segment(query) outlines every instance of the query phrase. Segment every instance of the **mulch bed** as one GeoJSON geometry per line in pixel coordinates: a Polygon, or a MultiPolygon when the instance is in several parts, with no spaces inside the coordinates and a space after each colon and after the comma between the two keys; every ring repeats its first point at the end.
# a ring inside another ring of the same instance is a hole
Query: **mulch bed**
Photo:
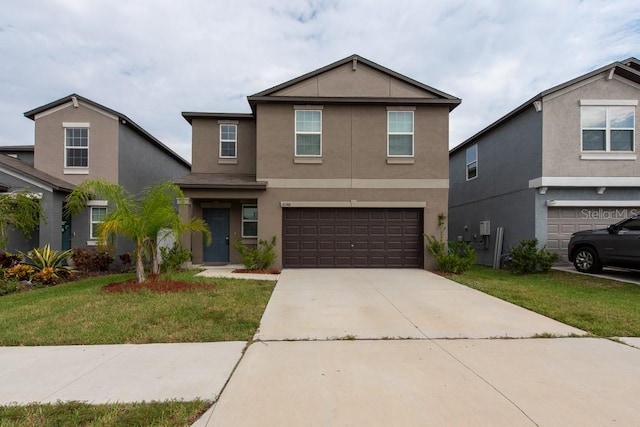
{"type": "Polygon", "coordinates": [[[113,283],[103,286],[101,291],[114,293],[135,292],[143,290],[148,290],[152,292],[161,292],[165,293],[170,292],[180,292],[207,288],[208,289],[212,289],[216,285],[210,284],[165,280],[158,280],[157,276],[150,275],[144,283],[138,283],[136,279],[131,279],[126,281],[113,283]]]}

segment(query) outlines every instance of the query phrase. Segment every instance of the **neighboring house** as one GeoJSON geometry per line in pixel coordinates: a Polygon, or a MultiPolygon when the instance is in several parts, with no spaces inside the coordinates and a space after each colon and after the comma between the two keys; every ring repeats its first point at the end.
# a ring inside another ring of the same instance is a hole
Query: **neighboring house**
{"type": "Polygon", "coordinates": [[[640,167],[636,137],[638,130],[636,114],[640,97],[640,61],[632,57],[626,61],[616,62],[540,93],[450,151],[449,238],[473,242],[478,254],[478,263],[493,264],[496,258],[523,239],[536,238],[550,250],[561,254],[565,261],[567,245],[572,233],[579,230],[603,227],[640,211],[640,167]],[[504,245],[496,249],[496,231],[500,226],[504,231],[504,245]]]}
{"type": "MultiPolygon", "coordinates": [[[[13,230],[9,231],[8,250],[14,253],[18,251],[26,252],[39,245],[39,242],[50,242],[56,238],[60,241],[63,236],[70,237],[71,229],[62,221],[62,210],[65,197],[73,190],[73,184],[33,168],[29,163],[18,159],[11,155],[13,151],[20,150],[15,147],[0,147],[0,196],[13,191],[28,190],[39,196],[47,221],[42,221],[38,230],[34,230],[29,238],[25,238],[20,232],[13,230]]],[[[27,158],[29,158],[29,151],[25,149],[27,158]]],[[[33,152],[31,148],[31,159],[33,152]]]]}
{"type": "Polygon", "coordinates": [[[240,258],[232,243],[239,238],[249,245],[276,237],[276,267],[431,267],[431,258],[424,259],[423,233],[438,235],[438,214],[447,212],[449,113],[461,100],[383,67],[357,55],[354,55],[249,97],[252,114],[186,112],[182,114],[192,127],[193,172],[177,181],[187,197],[183,214],[204,218],[213,234],[213,244],[204,247],[201,236],[195,234],[189,242],[195,263],[239,263],[240,258]]]}
{"type": "MultiPolygon", "coordinates": [[[[35,142],[31,150],[24,146],[0,148],[6,157],[0,165],[0,183],[16,173],[7,169],[10,162],[15,170],[22,161],[21,173],[27,177],[31,175],[38,177],[61,195],[66,194],[77,184],[90,179],[104,179],[121,185],[132,194],[136,194],[145,188],[163,180],[174,180],[190,171],[190,164],[159,141],[125,115],[75,94],[73,94],[27,112],[23,114],[35,122],[35,142]]],[[[37,241],[25,242],[10,241],[9,249],[25,245],[42,246],[48,243],[55,249],[93,246],[97,244],[96,228],[109,208],[107,200],[92,200],[84,213],[72,218],[62,218],[63,203],[59,200],[54,204],[45,206],[46,224],[41,224],[37,241]]],[[[116,244],[117,255],[129,251],[133,246],[130,242],[119,239],[116,244]]],[[[11,191],[22,188],[21,182],[12,182],[11,191]]]]}

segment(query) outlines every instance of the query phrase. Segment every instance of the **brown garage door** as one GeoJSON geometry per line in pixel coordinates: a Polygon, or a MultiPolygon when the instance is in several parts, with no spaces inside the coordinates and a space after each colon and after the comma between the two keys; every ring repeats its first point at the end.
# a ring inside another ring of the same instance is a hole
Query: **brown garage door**
{"type": "Polygon", "coordinates": [[[283,267],[294,268],[319,267],[323,268],[362,267],[378,268],[383,267],[423,267],[423,226],[422,209],[335,208],[284,208],[283,213],[283,267]]]}

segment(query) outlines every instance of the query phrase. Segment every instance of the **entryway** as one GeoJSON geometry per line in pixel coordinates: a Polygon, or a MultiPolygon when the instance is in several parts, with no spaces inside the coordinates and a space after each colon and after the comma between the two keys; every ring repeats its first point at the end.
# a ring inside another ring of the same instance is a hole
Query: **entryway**
{"type": "Polygon", "coordinates": [[[203,251],[203,259],[205,263],[222,263],[229,262],[229,238],[230,216],[230,208],[203,208],[203,218],[208,226],[212,236],[212,241],[210,245],[204,244],[203,251]]]}

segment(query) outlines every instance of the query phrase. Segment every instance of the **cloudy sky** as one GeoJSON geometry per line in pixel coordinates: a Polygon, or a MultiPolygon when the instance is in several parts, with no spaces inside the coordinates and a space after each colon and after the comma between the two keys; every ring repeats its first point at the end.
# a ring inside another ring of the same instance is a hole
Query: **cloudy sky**
{"type": "Polygon", "coordinates": [[[190,161],[191,127],[181,116],[181,111],[250,112],[246,97],[355,53],[384,66],[463,100],[462,104],[451,113],[449,145],[453,147],[541,91],[612,62],[634,56],[640,58],[640,0],[597,1],[593,0],[234,0],[130,0],[126,2],[95,0],[3,0],[0,18],[0,146],[33,144],[33,122],[22,113],[75,92],[124,114],[190,161]]]}

